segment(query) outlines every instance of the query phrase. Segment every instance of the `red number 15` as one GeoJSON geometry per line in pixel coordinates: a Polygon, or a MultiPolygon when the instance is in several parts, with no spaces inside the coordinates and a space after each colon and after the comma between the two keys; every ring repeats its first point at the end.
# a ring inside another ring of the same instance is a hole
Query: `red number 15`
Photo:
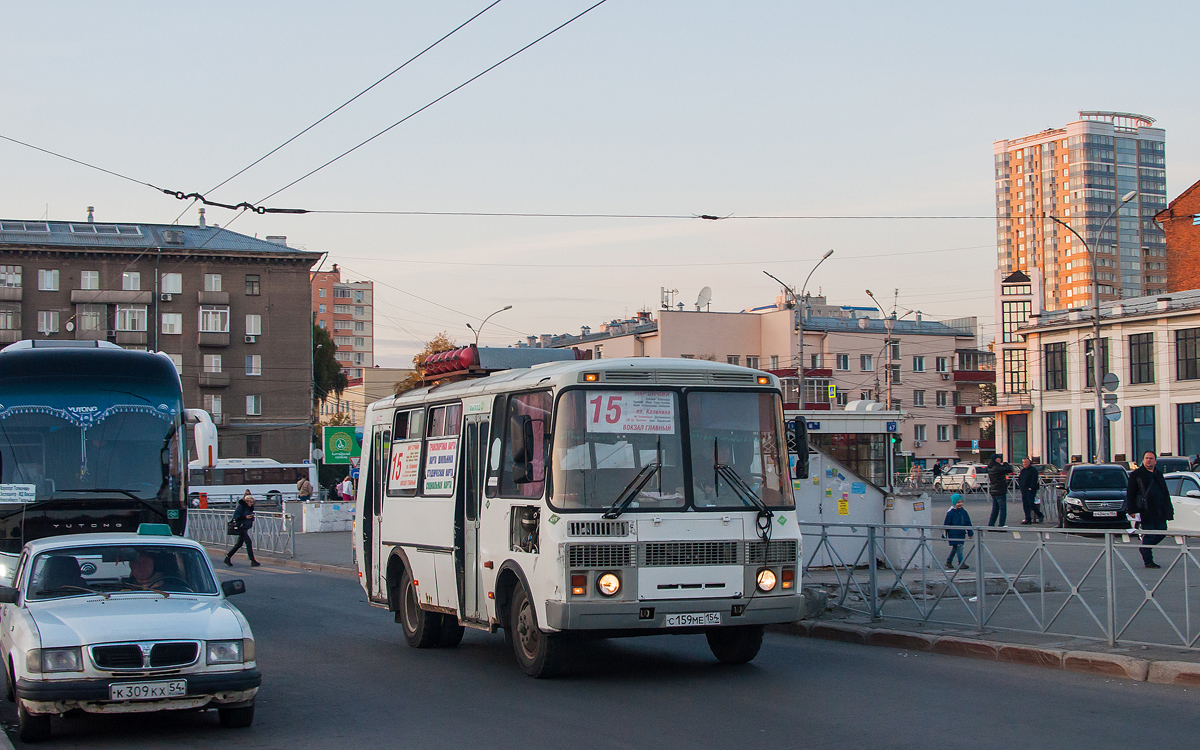
{"type": "MultiPolygon", "coordinates": [[[[608,404],[604,411],[604,419],[609,424],[615,424],[619,422],[621,417],[621,396],[617,395],[610,395],[608,398],[608,404]]],[[[599,424],[603,400],[603,396],[598,396],[587,403],[594,405],[595,409],[591,421],[599,424]]]]}

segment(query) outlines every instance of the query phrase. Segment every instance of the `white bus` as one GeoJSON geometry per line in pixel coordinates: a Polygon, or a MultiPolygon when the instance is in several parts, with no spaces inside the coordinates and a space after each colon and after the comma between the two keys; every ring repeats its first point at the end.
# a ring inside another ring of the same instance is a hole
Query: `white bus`
{"type": "Polygon", "coordinates": [[[426,387],[372,404],[366,414],[363,472],[356,499],[359,530],[353,537],[360,581],[371,604],[393,610],[408,643],[416,648],[458,645],[465,627],[504,632],[524,672],[545,677],[558,670],[569,632],[606,636],[665,633],[704,633],[717,659],[736,664],[752,660],[761,646],[764,625],[794,621],[800,616],[799,577],[800,543],[788,470],[779,380],[761,371],[696,360],[638,358],[550,363],[500,372],[485,378],[426,387]]]}
{"type": "Polygon", "coordinates": [[[208,507],[236,504],[247,488],[253,493],[257,501],[272,505],[297,498],[297,482],[303,477],[308,477],[316,493],[317,481],[317,468],[315,464],[307,463],[285,464],[270,458],[217,458],[211,468],[205,468],[199,460],[189,461],[188,499],[190,507],[199,507],[200,495],[205,494],[208,507]]]}

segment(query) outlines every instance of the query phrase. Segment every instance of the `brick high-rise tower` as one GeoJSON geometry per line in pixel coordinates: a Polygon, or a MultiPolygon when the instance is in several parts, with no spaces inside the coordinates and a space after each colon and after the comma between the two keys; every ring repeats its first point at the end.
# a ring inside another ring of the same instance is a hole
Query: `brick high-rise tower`
{"type": "Polygon", "coordinates": [[[1081,111],[1079,121],[1012,140],[994,142],[998,265],[1002,275],[1036,268],[1042,271],[1044,305],[1049,310],[1091,306],[1092,266],[1086,249],[1070,231],[1045,217],[1049,213],[1067,222],[1097,248],[1101,300],[1106,300],[1164,293],[1168,287],[1165,235],[1153,217],[1166,207],[1165,162],[1165,130],[1153,127],[1154,119],[1130,113],[1081,111]],[[1138,196],[1119,210],[1101,234],[1101,224],[1125,194],[1135,190],[1138,196]]]}

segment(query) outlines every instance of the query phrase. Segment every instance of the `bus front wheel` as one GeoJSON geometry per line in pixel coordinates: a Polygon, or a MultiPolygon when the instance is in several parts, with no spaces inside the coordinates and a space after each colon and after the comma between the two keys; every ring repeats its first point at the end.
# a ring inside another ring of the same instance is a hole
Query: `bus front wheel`
{"type": "Polygon", "coordinates": [[[435,646],[442,631],[442,615],[420,609],[417,589],[410,572],[406,570],[403,575],[401,586],[401,597],[400,602],[401,614],[400,621],[407,644],[415,648],[429,648],[435,646]]]}
{"type": "Polygon", "coordinates": [[[760,625],[744,625],[712,629],[706,632],[707,641],[714,656],[721,662],[727,664],[744,664],[754,659],[760,650],[764,635],[764,627],[760,625]]]}
{"type": "Polygon", "coordinates": [[[528,675],[535,678],[544,678],[553,676],[560,670],[565,650],[564,638],[563,634],[542,632],[538,626],[534,605],[524,587],[518,586],[513,598],[510,610],[509,632],[519,666],[528,675]]]}

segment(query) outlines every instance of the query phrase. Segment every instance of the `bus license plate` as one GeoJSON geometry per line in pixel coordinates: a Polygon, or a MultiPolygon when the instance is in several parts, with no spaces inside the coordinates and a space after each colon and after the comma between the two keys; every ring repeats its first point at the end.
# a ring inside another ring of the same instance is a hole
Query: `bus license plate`
{"type": "Polygon", "coordinates": [[[159,700],[187,696],[187,680],[175,680],[173,681],[162,681],[127,683],[114,684],[110,685],[110,700],[159,700]]]}
{"type": "Polygon", "coordinates": [[[721,612],[712,612],[710,613],[694,613],[674,614],[666,615],[664,619],[664,627],[704,626],[717,625],[721,624],[721,612]]]}
{"type": "Polygon", "coordinates": [[[1094,511],[1093,514],[1096,517],[1115,517],[1118,515],[1117,511],[1094,511]]]}

